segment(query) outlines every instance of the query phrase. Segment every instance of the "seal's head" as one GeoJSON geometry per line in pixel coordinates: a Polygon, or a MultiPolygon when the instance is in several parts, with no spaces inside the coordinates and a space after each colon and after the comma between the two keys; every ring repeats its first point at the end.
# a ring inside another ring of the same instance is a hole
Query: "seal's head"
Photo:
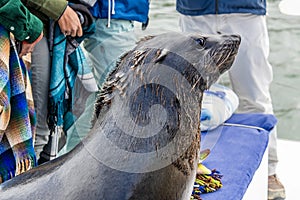
{"type": "Polygon", "coordinates": [[[241,38],[239,35],[206,35],[208,36],[202,35],[191,35],[191,38],[200,46],[200,50],[202,47],[206,52],[207,50],[204,62],[207,61],[211,64],[209,65],[215,64],[221,75],[224,71],[225,71],[229,69],[233,63],[235,57],[238,51],[238,48],[240,44],[241,38]]]}
{"type": "Polygon", "coordinates": [[[159,35],[145,41],[142,40],[138,45],[136,49],[148,48],[152,48],[163,49],[163,54],[158,58],[164,58],[168,53],[173,53],[185,59],[189,63],[193,65],[201,74],[206,80],[206,84],[210,85],[217,80],[220,75],[230,68],[233,62],[238,51],[239,46],[242,38],[238,35],[206,35],[195,33],[186,34],[186,33],[175,33],[168,33],[159,35]]]}

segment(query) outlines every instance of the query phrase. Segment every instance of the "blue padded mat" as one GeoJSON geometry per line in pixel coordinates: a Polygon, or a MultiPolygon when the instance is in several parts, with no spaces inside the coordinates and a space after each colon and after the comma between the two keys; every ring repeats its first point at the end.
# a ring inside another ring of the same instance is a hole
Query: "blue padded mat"
{"type": "Polygon", "coordinates": [[[211,131],[206,132],[202,132],[201,139],[201,149],[203,150],[207,148],[211,149],[211,153],[203,163],[210,169],[216,169],[223,174],[222,182],[224,187],[215,192],[200,195],[203,200],[238,200],[242,199],[255,172],[259,166],[268,143],[269,131],[276,125],[277,120],[273,115],[261,114],[234,114],[231,118],[226,121],[225,124],[211,131]]]}

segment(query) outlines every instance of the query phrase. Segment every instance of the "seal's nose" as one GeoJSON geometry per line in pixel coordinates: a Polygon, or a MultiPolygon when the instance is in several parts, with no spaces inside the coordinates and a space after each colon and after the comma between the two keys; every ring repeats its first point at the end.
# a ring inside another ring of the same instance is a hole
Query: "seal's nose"
{"type": "Polygon", "coordinates": [[[232,40],[233,45],[234,45],[236,50],[235,51],[237,52],[239,48],[241,41],[241,36],[236,34],[229,36],[231,37],[230,40],[232,40]]]}
{"type": "Polygon", "coordinates": [[[236,34],[232,35],[231,34],[232,39],[237,42],[238,46],[241,42],[241,36],[236,34]]]}

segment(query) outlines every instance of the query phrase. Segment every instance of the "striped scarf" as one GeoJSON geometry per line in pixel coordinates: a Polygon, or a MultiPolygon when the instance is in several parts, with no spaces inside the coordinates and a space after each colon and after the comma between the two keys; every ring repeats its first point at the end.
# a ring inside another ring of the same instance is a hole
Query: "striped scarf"
{"type": "Polygon", "coordinates": [[[5,181],[30,169],[37,165],[33,146],[36,120],[30,82],[27,70],[23,62],[19,58],[9,33],[4,27],[0,25],[0,183],[5,181]]]}
{"type": "Polygon", "coordinates": [[[48,125],[50,130],[54,133],[55,127],[62,127],[65,132],[73,123],[74,118],[72,112],[73,101],[76,76],[81,80],[83,84],[88,83],[87,79],[95,84],[96,84],[93,74],[82,49],[79,45],[87,37],[94,33],[96,24],[92,23],[85,27],[83,27],[84,36],[77,38],[66,37],[61,31],[57,23],[53,21],[50,33],[50,50],[52,55],[51,59],[52,64],[51,67],[50,84],[48,106],[48,125]]]}

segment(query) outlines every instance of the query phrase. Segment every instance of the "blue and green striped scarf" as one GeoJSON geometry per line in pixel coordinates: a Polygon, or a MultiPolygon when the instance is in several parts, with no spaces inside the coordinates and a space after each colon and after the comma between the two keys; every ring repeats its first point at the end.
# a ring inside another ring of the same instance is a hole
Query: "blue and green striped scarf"
{"type": "Polygon", "coordinates": [[[29,79],[28,72],[23,62],[19,58],[15,48],[9,32],[4,27],[0,25],[0,183],[3,182],[32,168],[37,165],[34,149],[34,138],[36,121],[33,101],[30,82],[29,79]]]}

